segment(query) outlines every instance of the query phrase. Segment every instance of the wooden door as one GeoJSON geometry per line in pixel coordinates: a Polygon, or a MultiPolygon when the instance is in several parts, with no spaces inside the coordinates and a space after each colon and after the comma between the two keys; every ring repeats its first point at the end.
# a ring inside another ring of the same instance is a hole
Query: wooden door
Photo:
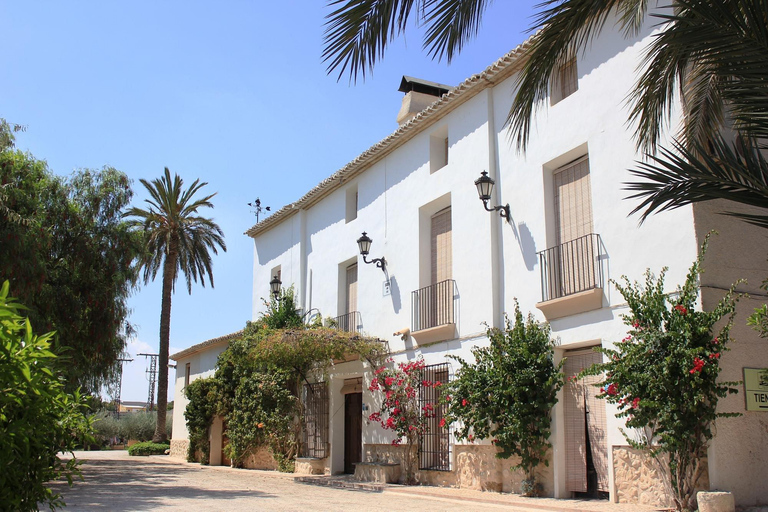
{"type": "Polygon", "coordinates": [[[566,487],[568,491],[593,494],[600,492],[608,492],[608,449],[605,405],[604,401],[596,398],[600,391],[593,385],[601,380],[601,376],[590,376],[577,380],[570,379],[593,364],[602,362],[602,355],[590,349],[566,352],[566,361],[564,369],[566,384],[564,391],[566,471],[566,487]]]}
{"type": "Polygon", "coordinates": [[[345,439],[344,450],[344,472],[348,474],[354,474],[355,468],[355,464],[362,460],[362,393],[351,393],[345,395],[345,424],[344,435],[345,439]]]}

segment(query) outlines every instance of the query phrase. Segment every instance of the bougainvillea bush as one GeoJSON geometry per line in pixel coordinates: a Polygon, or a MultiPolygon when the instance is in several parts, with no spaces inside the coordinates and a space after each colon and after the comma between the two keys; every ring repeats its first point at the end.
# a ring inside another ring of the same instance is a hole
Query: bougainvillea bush
{"type": "Polygon", "coordinates": [[[627,336],[612,348],[600,348],[607,361],[584,371],[583,375],[603,375],[599,397],[618,407],[617,417],[625,418],[627,427],[635,429],[623,433],[632,447],[647,451],[658,465],[677,510],[695,510],[695,488],[706,467],[704,463],[716,418],[737,415],[717,412],[718,399],[736,391],[734,382],[718,382],[721,355],[728,349],[730,331],[737,297],[732,288],[711,312],[696,311],[701,259],[706,248],[706,241],[700,256],[690,269],[684,284],[674,295],[664,293],[665,268],[657,279],[647,270],[644,285],[633,283],[623,276],[624,284],[613,283],[627,302],[630,311],[623,319],[630,329],[627,336]],[[716,324],[721,326],[715,334],[714,329],[716,324]]]}
{"type": "MultiPolygon", "coordinates": [[[[394,445],[407,444],[403,462],[406,484],[413,484],[417,456],[413,447],[417,446],[419,437],[428,431],[430,420],[435,417],[437,404],[428,403],[420,404],[418,394],[419,387],[422,383],[422,371],[426,365],[422,359],[409,362],[402,362],[393,367],[382,366],[375,370],[369,389],[373,395],[381,400],[380,410],[369,415],[369,421],[378,423],[386,430],[392,431],[396,436],[392,443],[394,445]]],[[[429,382],[430,386],[439,388],[444,383],[436,382],[429,382]]]]}
{"type": "Polygon", "coordinates": [[[448,405],[448,421],[459,421],[456,438],[470,440],[491,438],[494,445],[500,449],[496,457],[506,459],[516,455],[521,459],[512,469],[520,469],[526,474],[524,494],[538,494],[535,471],[540,464],[548,465],[547,453],[551,446],[549,439],[551,431],[551,410],[557,402],[557,393],[563,385],[562,363],[554,364],[554,345],[548,324],[539,324],[530,314],[525,320],[516,302],[513,325],[507,317],[505,329],[488,329],[490,346],[472,349],[476,363],[471,364],[458,357],[454,357],[461,365],[454,380],[444,388],[444,399],[448,405]]]}

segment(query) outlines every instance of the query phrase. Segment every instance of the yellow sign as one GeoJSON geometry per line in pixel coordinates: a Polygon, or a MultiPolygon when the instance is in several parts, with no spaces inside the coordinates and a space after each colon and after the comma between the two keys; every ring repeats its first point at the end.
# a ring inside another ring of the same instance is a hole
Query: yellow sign
{"type": "Polygon", "coordinates": [[[761,411],[768,412],[768,368],[743,368],[746,406],[746,411],[761,411]]]}

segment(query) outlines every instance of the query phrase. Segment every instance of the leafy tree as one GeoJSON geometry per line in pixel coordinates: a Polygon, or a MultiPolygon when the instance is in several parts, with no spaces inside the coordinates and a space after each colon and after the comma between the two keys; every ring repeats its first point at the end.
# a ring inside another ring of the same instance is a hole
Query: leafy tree
{"type": "Polygon", "coordinates": [[[649,454],[656,463],[677,510],[695,510],[695,489],[706,466],[704,462],[717,418],[730,417],[738,414],[717,412],[718,400],[730,393],[737,393],[734,382],[718,382],[721,354],[728,350],[729,336],[737,297],[732,288],[711,312],[695,311],[698,294],[698,278],[706,242],[699,257],[689,271],[685,282],[673,296],[664,292],[664,268],[657,279],[647,270],[644,286],[624,278],[624,285],[614,283],[628,304],[630,313],[624,316],[624,321],[630,328],[628,335],[613,348],[600,348],[606,362],[585,370],[582,375],[602,375],[600,397],[619,407],[618,418],[626,418],[626,425],[634,430],[623,433],[629,444],[649,454]],[[715,334],[715,324],[720,326],[715,334]]]}
{"type": "Polygon", "coordinates": [[[213,418],[216,413],[216,381],[212,378],[201,378],[190,382],[184,390],[185,396],[189,401],[184,414],[189,435],[189,442],[187,458],[189,462],[195,461],[199,452],[203,463],[208,465],[210,448],[209,441],[209,431],[213,418]]]}
{"type": "Polygon", "coordinates": [[[194,197],[207,183],[195,180],[188,189],[183,190],[183,180],[177,175],[172,176],[167,166],[162,177],[151,182],[140,180],[151,196],[145,200],[149,209],[131,208],[125,215],[132,217],[131,224],[143,235],[144,251],[140,262],[143,269],[143,278],[145,283],[155,279],[158,270],[163,269],[162,295],[160,329],[157,416],[157,425],[153,442],[163,442],[167,439],[166,426],[171,300],[180,271],[184,276],[189,294],[193,283],[199,279],[204,287],[207,275],[213,288],[213,279],[210,251],[218,255],[218,248],[227,251],[221,228],[212,220],[198,215],[198,209],[214,207],[210,201],[216,193],[199,198],[194,197]]]}
{"type": "Polygon", "coordinates": [[[557,402],[557,394],[563,385],[562,362],[554,364],[554,346],[548,325],[536,322],[532,315],[524,318],[516,302],[513,325],[507,317],[505,329],[489,329],[490,346],[473,348],[475,363],[471,364],[458,357],[454,357],[461,365],[455,379],[443,389],[444,397],[449,407],[447,418],[450,422],[461,422],[456,434],[458,439],[490,438],[499,451],[495,456],[505,459],[516,456],[521,459],[512,469],[521,469],[525,473],[524,494],[535,495],[539,492],[535,471],[540,464],[549,465],[547,453],[551,446],[549,439],[551,432],[551,410],[557,402]]]}
{"type": "Polygon", "coordinates": [[[0,501],[4,510],[36,511],[41,503],[53,509],[65,506],[61,497],[46,486],[47,482],[64,477],[71,486],[73,478],[80,476],[77,459],[72,458],[65,462],[57,456],[61,452],[72,452],[80,439],[86,438],[91,426],[84,413],[88,410],[86,400],[76,391],[70,394],[65,391],[56,357],[51,348],[52,332],[42,336],[33,335],[32,324],[20,314],[25,308],[9,295],[9,284],[6,280],[0,289],[0,393],[0,501]]]}
{"type": "MultiPolygon", "coordinates": [[[[685,111],[685,125],[676,142],[633,173],[646,181],[628,184],[628,189],[636,193],[630,197],[643,199],[636,211],[644,210],[643,219],[650,213],[725,196],[732,201],[768,208],[768,168],[763,153],[768,132],[766,113],[768,109],[768,11],[763,0],[672,0],[670,13],[654,13],[664,30],[647,49],[641,74],[630,97],[630,120],[637,125],[637,145],[654,154],[677,92],[681,96],[685,111]],[[733,120],[739,139],[732,144],[720,134],[726,120],[733,120]]],[[[389,42],[404,33],[412,15],[426,30],[423,44],[433,58],[451,60],[478,31],[490,0],[328,0],[333,10],[327,17],[323,57],[330,72],[348,73],[353,80],[368,73],[383,55],[389,42]]],[[[550,84],[558,69],[579,53],[586,50],[614,14],[618,26],[628,37],[637,33],[648,13],[650,0],[543,0],[530,30],[536,33],[527,51],[516,94],[507,119],[519,149],[524,149],[529,139],[531,122],[535,111],[548,96],[550,84]]],[[[768,228],[768,215],[738,216],[745,220],[768,228]]]]}
{"type": "Polygon", "coordinates": [[[15,292],[28,307],[27,313],[34,325],[56,331],[53,348],[60,355],[69,391],[81,386],[87,392],[95,392],[113,377],[117,362],[132,331],[128,318],[127,299],[134,286],[136,274],[133,261],[140,249],[139,241],[122,219],[122,212],[132,196],[129,179],[122,173],[108,166],[99,171],[79,170],[67,178],[56,177],[49,170],[45,162],[9,147],[0,153],[0,192],[5,208],[0,208],[0,280],[9,280],[15,292]]]}

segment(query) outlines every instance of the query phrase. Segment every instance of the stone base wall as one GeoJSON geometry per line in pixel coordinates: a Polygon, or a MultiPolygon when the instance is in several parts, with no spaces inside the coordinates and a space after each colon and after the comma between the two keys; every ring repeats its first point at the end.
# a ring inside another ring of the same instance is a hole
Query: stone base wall
{"type": "Polygon", "coordinates": [[[172,458],[186,460],[189,446],[189,440],[185,439],[171,439],[170,444],[170,452],[169,456],[172,458]]]}
{"type": "MultiPolygon", "coordinates": [[[[650,458],[646,453],[627,446],[613,446],[614,479],[618,503],[626,503],[648,505],[658,507],[673,507],[674,505],[671,498],[666,491],[663,482],[663,476],[658,467],[657,463],[650,458]]],[[[709,483],[707,465],[707,461],[703,460],[705,469],[696,490],[709,490],[709,483]]]]}
{"type": "Polygon", "coordinates": [[[242,467],[248,469],[271,470],[278,470],[278,465],[269,449],[265,447],[261,447],[247,456],[243,461],[242,467]]]}
{"type": "MultiPolygon", "coordinates": [[[[520,470],[512,471],[508,469],[519,462],[517,458],[503,459],[496,458],[497,448],[491,445],[454,445],[453,450],[452,471],[416,470],[415,477],[418,484],[437,486],[446,486],[487,491],[521,493],[521,483],[525,476],[520,470]]],[[[395,446],[387,444],[370,444],[364,446],[363,462],[398,463],[404,468],[403,461],[407,446],[395,446]]],[[[540,467],[537,473],[537,479],[543,486],[543,496],[554,497],[554,474],[550,454],[550,465],[540,467]]],[[[403,471],[401,482],[405,475],[403,471]]],[[[416,447],[412,447],[415,453],[416,447]]]]}
{"type": "Polygon", "coordinates": [[[319,459],[317,458],[306,458],[300,457],[295,460],[294,473],[305,475],[319,475],[330,474],[330,468],[328,458],[319,459]]]}

